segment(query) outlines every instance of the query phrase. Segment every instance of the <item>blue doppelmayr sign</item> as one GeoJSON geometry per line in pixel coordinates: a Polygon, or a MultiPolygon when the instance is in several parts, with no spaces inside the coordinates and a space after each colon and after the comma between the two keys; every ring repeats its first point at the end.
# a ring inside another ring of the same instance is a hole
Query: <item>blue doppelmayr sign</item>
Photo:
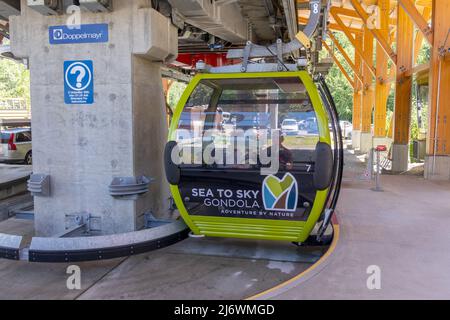
{"type": "Polygon", "coordinates": [[[68,44],[91,43],[104,43],[109,41],[109,31],[108,24],[86,24],[84,25],[80,25],[78,29],[73,27],[71,29],[67,26],[53,26],[49,27],[49,42],[54,45],[61,44],[68,44]]]}

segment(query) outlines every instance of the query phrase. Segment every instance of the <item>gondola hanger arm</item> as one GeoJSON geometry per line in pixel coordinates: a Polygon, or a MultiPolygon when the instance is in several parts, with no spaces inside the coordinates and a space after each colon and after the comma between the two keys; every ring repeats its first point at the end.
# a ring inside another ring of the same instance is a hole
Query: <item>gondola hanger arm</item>
{"type": "MultiPolygon", "coordinates": [[[[321,0],[310,0],[310,15],[308,23],[303,31],[298,32],[295,38],[291,42],[281,44],[282,55],[289,54],[302,48],[310,49],[311,45],[311,38],[319,25],[322,11],[323,5],[321,0]]],[[[279,45],[276,43],[267,47],[250,43],[248,43],[245,49],[234,49],[229,51],[227,55],[227,59],[246,59],[246,48],[250,46],[250,51],[247,58],[258,58],[271,57],[279,51],[279,45]]]]}

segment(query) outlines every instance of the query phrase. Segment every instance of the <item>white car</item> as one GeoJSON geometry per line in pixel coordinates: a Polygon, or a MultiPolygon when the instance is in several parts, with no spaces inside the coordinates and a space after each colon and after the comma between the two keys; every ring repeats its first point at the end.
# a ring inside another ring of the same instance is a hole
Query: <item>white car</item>
{"type": "Polygon", "coordinates": [[[299,128],[297,120],[293,119],[286,119],[282,122],[281,129],[283,134],[290,135],[297,135],[299,130],[299,128]]]}
{"type": "Polygon", "coordinates": [[[347,121],[340,121],[340,125],[342,133],[343,138],[346,139],[351,139],[352,137],[353,126],[351,122],[347,121]]]}
{"type": "Polygon", "coordinates": [[[11,163],[24,163],[30,165],[32,164],[32,137],[30,128],[18,128],[14,129],[2,130],[0,133],[0,162],[11,163]]]}

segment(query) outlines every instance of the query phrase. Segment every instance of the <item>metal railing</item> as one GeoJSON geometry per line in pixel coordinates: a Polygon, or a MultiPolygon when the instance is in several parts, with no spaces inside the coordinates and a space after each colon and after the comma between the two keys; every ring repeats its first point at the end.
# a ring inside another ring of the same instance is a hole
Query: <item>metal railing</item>
{"type": "Polygon", "coordinates": [[[28,105],[26,100],[22,98],[0,98],[0,112],[5,111],[29,111],[28,105]]]}
{"type": "Polygon", "coordinates": [[[0,98],[0,124],[6,121],[15,120],[22,120],[27,119],[28,121],[31,117],[31,111],[28,104],[26,100],[21,98],[0,98]]]}

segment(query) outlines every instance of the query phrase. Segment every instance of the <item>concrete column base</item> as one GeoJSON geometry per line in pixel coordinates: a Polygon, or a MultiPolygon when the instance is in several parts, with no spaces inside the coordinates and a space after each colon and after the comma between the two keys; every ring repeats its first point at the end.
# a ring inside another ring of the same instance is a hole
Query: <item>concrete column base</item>
{"type": "Polygon", "coordinates": [[[398,173],[407,171],[408,170],[409,160],[409,145],[407,144],[395,144],[393,145],[392,154],[393,159],[392,162],[392,172],[398,173]]]}
{"type": "Polygon", "coordinates": [[[57,236],[78,225],[78,220],[88,216],[92,217],[90,227],[102,235],[131,232],[143,229],[145,213],[152,213],[159,218],[170,218],[169,203],[169,187],[165,179],[163,153],[167,137],[166,107],[161,80],[161,61],[170,61],[178,52],[177,29],[172,25],[171,20],[155,10],[141,5],[146,1],[131,0],[127,1],[114,1],[114,11],[102,14],[83,12],[83,23],[104,23],[109,25],[109,37],[107,43],[81,45],[76,43],[61,45],[48,44],[48,26],[61,25],[68,18],[63,16],[42,16],[22,2],[21,16],[11,16],[11,46],[16,57],[29,58],[30,63],[33,130],[33,173],[50,175],[51,191],[47,197],[34,197],[35,231],[36,236],[50,237],[57,236]],[[94,68],[91,80],[95,88],[93,103],[89,105],[65,104],[63,69],[65,61],[78,61],[91,60],[94,68]],[[113,197],[108,188],[115,177],[133,178],[141,176],[156,178],[148,193],[135,197],[113,197]]]}
{"type": "Polygon", "coordinates": [[[425,178],[432,180],[450,180],[450,156],[426,156],[425,163],[425,178]]]}
{"type": "Polygon", "coordinates": [[[359,147],[361,153],[368,153],[373,146],[372,142],[373,138],[372,134],[370,133],[361,133],[360,145],[360,149],[359,147]]]}
{"type": "Polygon", "coordinates": [[[360,148],[361,135],[361,131],[357,130],[353,130],[352,135],[352,147],[355,151],[356,150],[360,148]]]}
{"type": "Polygon", "coordinates": [[[389,150],[393,142],[391,138],[385,137],[374,137],[373,140],[373,147],[375,147],[375,148],[380,145],[382,145],[386,146],[388,150],[389,150]]]}

